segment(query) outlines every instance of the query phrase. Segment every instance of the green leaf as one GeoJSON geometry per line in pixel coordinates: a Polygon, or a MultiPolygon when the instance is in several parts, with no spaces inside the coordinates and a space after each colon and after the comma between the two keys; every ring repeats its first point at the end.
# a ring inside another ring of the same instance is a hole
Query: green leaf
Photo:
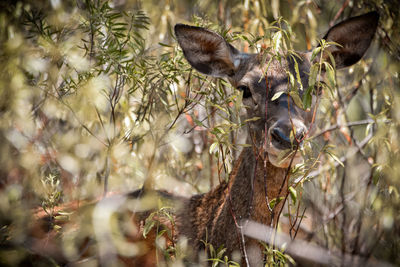
{"type": "Polygon", "coordinates": [[[303,95],[302,97],[303,99],[302,98],[303,106],[304,110],[306,110],[311,107],[312,101],[312,91],[313,87],[309,86],[306,91],[303,95]]]}
{"type": "Polygon", "coordinates": [[[302,108],[303,106],[303,102],[299,95],[297,91],[292,91],[291,90],[290,95],[292,98],[294,102],[298,107],[302,108]]]}
{"type": "Polygon", "coordinates": [[[277,99],[284,93],[285,93],[285,91],[282,91],[275,93],[273,97],[272,96],[271,101],[273,101],[277,99]]]}
{"type": "Polygon", "coordinates": [[[211,131],[212,134],[216,135],[220,134],[224,134],[225,132],[224,130],[219,127],[214,127],[211,131]]]}
{"type": "Polygon", "coordinates": [[[193,120],[197,126],[205,127],[203,123],[200,121],[194,118],[193,119],[193,120]]]}
{"type": "Polygon", "coordinates": [[[174,46],[166,44],[165,43],[159,42],[158,44],[161,46],[171,48],[174,46]]]}
{"type": "Polygon", "coordinates": [[[314,49],[312,53],[311,60],[309,61],[313,61],[316,57],[321,51],[322,48],[320,47],[318,47],[314,49]]]}
{"type": "Polygon", "coordinates": [[[246,119],[245,122],[257,121],[258,120],[262,118],[258,117],[251,117],[253,118],[246,119]]]}
{"type": "Polygon", "coordinates": [[[379,165],[376,170],[376,171],[373,172],[373,184],[376,186],[380,180],[381,178],[381,174],[379,170],[379,168],[380,170],[379,165]]]}
{"type": "Polygon", "coordinates": [[[292,199],[294,204],[296,204],[297,198],[297,192],[291,185],[289,188],[289,191],[291,198],[292,199]]]}
{"type": "Polygon", "coordinates": [[[289,78],[290,86],[291,90],[295,90],[296,89],[295,86],[295,80],[293,75],[291,75],[293,74],[289,72],[289,78]]]}
{"type": "Polygon", "coordinates": [[[146,221],[143,232],[143,237],[146,238],[148,233],[149,233],[154,226],[156,222],[155,220],[151,219],[146,219],[146,221]]]}
{"type": "Polygon", "coordinates": [[[68,221],[69,220],[69,216],[65,215],[59,215],[54,217],[55,220],[64,221],[68,221]]]}
{"type": "Polygon", "coordinates": [[[303,90],[303,86],[301,81],[299,69],[297,61],[293,55],[293,58],[295,67],[295,71],[297,83],[298,83],[300,88],[298,89],[303,90]]]}
{"type": "Polygon", "coordinates": [[[314,86],[316,82],[317,76],[319,69],[319,68],[318,64],[313,64],[310,69],[309,82],[308,81],[309,86],[314,86]]]}
{"type": "Polygon", "coordinates": [[[212,257],[215,257],[215,252],[214,247],[210,244],[209,246],[210,254],[212,257]]]}
{"type": "Polygon", "coordinates": [[[217,254],[217,258],[221,258],[225,252],[226,250],[226,248],[220,248],[217,254]]]}
{"type": "Polygon", "coordinates": [[[343,167],[344,167],[344,165],[337,156],[331,153],[332,152],[327,152],[327,154],[331,157],[338,163],[343,167]]]}
{"type": "Polygon", "coordinates": [[[335,72],[333,68],[329,63],[325,62],[324,62],[326,69],[326,75],[328,82],[328,86],[330,89],[334,89],[335,87],[336,82],[335,81],[335,72]]]}
{"type": "Polygon", "coordinates": [[[336,69],[336,65],[335,60],[331,52],[330,51],[326,51],[326,52],[328,55],[330,59],[330,63],[331,63],[334,69],[336,69]]]}
{"type": "Polygon", "coordinates": [[[270,208],[272,209],[277,205],[283,200],[283,197],[279,197],[278,199],[275,198],[270,201],[269,204],[270,208]]]}
{"type": "Polygon", "coordinates": [[[209,153],[212,154],[213,154],[215,150],[219,144],[218,142],[214,142],[213,145],[212,143],[209,149],[209,153]]]}
{"type": "Polygon", "coordinates": [[[275,33],[273,37],[273,46],[275,51],[279,51],[280,47],[281,47],[282,33],[283,32],[279,31],[275,33]]]}

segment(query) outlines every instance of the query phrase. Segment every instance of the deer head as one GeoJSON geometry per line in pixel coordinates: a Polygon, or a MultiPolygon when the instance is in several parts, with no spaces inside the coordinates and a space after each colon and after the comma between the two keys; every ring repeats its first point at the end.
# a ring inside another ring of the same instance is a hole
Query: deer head
{"type": "MultiPolygon", "coordinates": [[[[178,42],[182,49],[185,57],[196,70],[207,75],[224,78],[228,80],[234,88],[243,92],[243,103],[246,107],[248,118],[259,117],[260,119],[250,123],[249,141],[254,145],[265,148],[270,162],[277,167],[288,167],[291,158],[282,161],[278,161],[278,155],[284,151],[296,151],[301,145],[306,134],[310,132],[313,105],[310,110],[305,110],[295,104],[292,98],[287,94],[289,84],[288,71],[296,77],[293,59],[289,58],[280,62],[273,60],[267,69],[262,62],[262,55],[243,53],[237,50],[219,35],[204,28],[178,24],[175,27],[175,32],[178,42]],[[280,97],[272,99],[276,94],[280,97]]],[[[379,16],[377,12],[371,12],[364,15],[352,18],[342,22],[331,28],[323,39],[340,44],[327,48],[334,58],[337,69],[347,67],[357,62],[363,55],[369,46],[376,30],[379,16]]],[[[298,65],[301,83],[307,89],[311,63],[311,51],[297,53],[301,57],[296,59],[298,65]]],[[[294,163],[302,159],[298,152],[294,157],[294,163]]],[[[304,92],[298,85],[300,98],[304,92]]],[[[328,58],[327,53],[321,56],[328,58]]]]}

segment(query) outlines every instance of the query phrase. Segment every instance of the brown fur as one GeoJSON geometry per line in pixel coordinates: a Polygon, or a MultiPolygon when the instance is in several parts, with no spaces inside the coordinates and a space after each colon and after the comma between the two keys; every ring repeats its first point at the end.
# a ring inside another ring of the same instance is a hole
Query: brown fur
{"type": "MultiPolygon", "coordinates": [[[[202,241],[206,241],[217,248],[222,245],[227,248],[227,254],[231,254],[233,251],[241,249],[241,242],[238,228],[235,223],[235,218],[238,223],[242,223],[241,219],[250,219],[267,224],[271,223],[271,214],[267,205],[267,201],[265,197],[265,191],[264,172],[266,175],[266,181],[267,195],[269,201],[280,196],[284,196],[287,191],[287,182],[282,185],[285,176],[286,170],[282,168],[278,168],[267,162],[265,169],[262,158],[257,159],[252,147],[248,147],[243,150],[239,158],[235,163],[235,167],[230,176],[229,182],[224,182],[211,191],[205,194],[195,196],[188,200],[187,206],[179,213],[177,219],[180,223],[180,230],[181,234],[191,239],[195,251],[205,248],[202,241]],[[254,188],[252,182],[254,174],[254,188]],[[279,195],[280,188],[282,189],[279,195]]],[[[275,215],[274,222],[276,224],[277,216],[276,215],[282,204],[282,202],[273,209],[275,215]]]]}

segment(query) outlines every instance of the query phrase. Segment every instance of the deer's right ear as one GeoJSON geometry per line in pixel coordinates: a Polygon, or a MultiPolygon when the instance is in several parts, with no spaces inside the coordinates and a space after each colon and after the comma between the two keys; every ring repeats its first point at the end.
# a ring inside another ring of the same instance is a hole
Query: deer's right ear
{"type": "Polygon", "coordinates": [[[175,27],[175,33],[178,42],[183,51],[185,57],[192,66],[197,70],[202,73],[216,77],[220,77],[233,76],[240,63],[239,57],[240,52],[227,42],[219,35],[213,32],[203,28],[181,24],[177,24],[175,27]]]}

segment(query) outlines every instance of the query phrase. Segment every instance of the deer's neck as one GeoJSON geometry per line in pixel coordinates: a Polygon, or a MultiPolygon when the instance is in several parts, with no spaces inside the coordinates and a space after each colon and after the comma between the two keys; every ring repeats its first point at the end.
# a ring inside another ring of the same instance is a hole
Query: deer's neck
{"type": "Polygon", "coordinates": [[[230,206],[231,216],[235,216],[237,220],[244,219],[251,219],[261,223],[268,224],[276,222],[277,216],[271,215],[279,212],[281,205],[278,205],[271,210],[271,207],[268,207],[268,203],[274,199],[277,199],[285,194],[287,190],[287,181],[285,181],[286,169],[276,167],[269,162],[258,153],[258,155],[252,147],[244,149],[236,163],[235,168],[231,175],[228,183],[222,186],[226,187],[226,191],[229,196],[227,205],[230,206]]]}
{"type": "Polygon", "coordinates": [[[206,194],[193,196],[186,205],[180,216],[182,225],[181,228],[181,233],[187,236],[193,243],[194,247],[199,248],[203,246],[202,240],[211,243],[215,248],[224,245],[227,249],[228,253],[239,249],[239,246],[236,223],[240,223],[244,219],[250,219],[268,225],[276,222],[277,216],[272,216],[272,212],[276,214],[280,211],[281,204],[277,205],[271,212],[268,206],[268,202],[275,198],[286,193],[287,189],[287,185],[283,183],[286,169],[277,168],[268,162],[264,164],[264,160],[256,155],[252,147],[248,147],[243,150],[239,158],[235,163],[229,181],[221,184],[213,190],[206,194]]]}

